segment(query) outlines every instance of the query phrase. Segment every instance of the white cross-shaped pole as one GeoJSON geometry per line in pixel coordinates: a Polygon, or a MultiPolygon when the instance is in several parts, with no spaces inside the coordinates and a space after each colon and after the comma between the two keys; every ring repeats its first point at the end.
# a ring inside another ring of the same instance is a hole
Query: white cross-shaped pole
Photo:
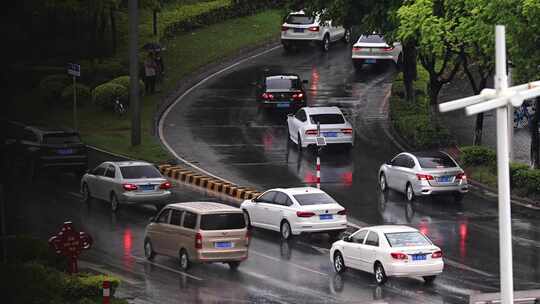
{"type": "Polygon", "coordinates": [[[506,70],[505,26],[496,25],[496,62],[495,89],[485,89],[478,95],[440,104],[439,111],[444,112],[465,108],[467,115],[472,115],[496,109],[498,186],[499,231],[500,265],[501,303],[508,304],[513,303],[513,283],[512,250],[511,216],[510,199],[509,158],[509,130],[510,126],[508,116],[509,104],[515,107],[520,107],[524,100],[540,96],[540,81],[514,86],[509,88],[506,70]]]}

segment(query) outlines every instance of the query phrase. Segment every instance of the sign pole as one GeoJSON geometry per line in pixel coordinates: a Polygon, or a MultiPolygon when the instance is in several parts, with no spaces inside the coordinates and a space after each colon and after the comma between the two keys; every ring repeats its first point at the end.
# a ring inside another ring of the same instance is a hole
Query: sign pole
{"type": "MultiPolygon", "coordinates": [[[[509,157],[508,109],[507,105],[496,108],[497,128],[497,155],[498,177],[498,185],[499,233],[501,287],[501,302],[507,304],[513,303],[513,276],[512,253],[511,213],[510,200],[509,157]]],[[[508,88],[508,82],[506,72],[506,58],[505,35],[505,27],[497,24],[496,29],[496,64],[495,87],[498,96],[502,96],[503,92],[508,88]]]]}
{"type": "Polygon", "coordinates": [[[74,130],[78,130],[77,111],[77,96],[76,81],[76,77],[75,75],[71,76],[73,77],[73,118],[74,130]]]}

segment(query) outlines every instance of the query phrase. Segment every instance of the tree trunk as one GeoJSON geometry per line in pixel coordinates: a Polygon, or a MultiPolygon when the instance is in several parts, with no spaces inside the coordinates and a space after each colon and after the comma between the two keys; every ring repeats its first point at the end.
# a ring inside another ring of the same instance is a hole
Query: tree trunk
{"type": "Polygon", "coordinates": [[[529,127],[531,134],[531,149],[530,153],[531,163],[531,167],[534,169],[540,169],[540,138],[538,124],[540,120],[540,98],[536,98],[535,102],[536,112],[532,117],[532,121],[529,123],[529,127]]]}
{"type": "Polygon", "coordinates": [[[416,46],[414,42],[408,42],[403,45],[403,70],[404,84],[406,96],[406,100],[410,102],[414,102],[415,98],[414,89],[414,82],[417,78],[417,71],[416,67],[417,61],[416,59],[417,55],[416,50],[416,46]]]}
{"type": "Polygon", "coordinates": [[[157,34],[157,14],[158,14],[157,10],[153,10],[153,35],[156,36],[157,36],[158,32],[157,34]]]}
{"type": "Polygon", "coordinates": [[[116,26],[115,9],[111,7],[109,12],[110,16],[111,32],[111,37],[112,53],[113,55],[116,54],[117,44],[117,30],[116,26]]]}
{"type": "Polygon", "coordinates": [[[476,120],[474,136],[473,145],[478,146],[482,144],[483,127],[484,113],[479,113],[478,115],[477,113],[476,120]]]}

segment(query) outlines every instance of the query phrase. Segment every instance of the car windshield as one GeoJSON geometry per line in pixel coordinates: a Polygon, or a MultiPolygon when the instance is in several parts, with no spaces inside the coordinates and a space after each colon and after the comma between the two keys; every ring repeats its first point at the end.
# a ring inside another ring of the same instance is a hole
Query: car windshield
{"type": "Polygon", "coordinates": [[[43,136],[43,143],[46,144],[62,144],[79,143],[81,142],[80,138],[78,134],[47,134],[43,136]]]}
{"type": "Polygon", "coordinates": [[[305,15],[293,14],[295,15],[289,15],[286,20],[286,23],[291,24],[310,24],[314,23],[314,17],[305,15]]]}
{"type": "Polygon", "coordinates": [[[239,213],[225,213],[221,214],[210,214],[202,215],[201,219],[200,228],[202,230],[221,230],[242,229],[246,227],[245,219],[243,214],[239,213]]]}
{"type": "Polygon", "coordinates": [[[358,42],[365,43],[386,43],[383,37],[379,35],[368,35],[364,36],[361,36],[358,41],[358,42]]]}
{"type": "Polygon", "coordinates": [[[446,155],[442,155],[440,156],[419,156],[417,157],[421,168],[450,168],[457,167],[457,165],[451,158],[446,155]]]}
{"type": "Polygon", "coordinates": [[[312,124],[315,124],[320,123],[321,125],[328,124],[342,124],[345,122],[342,114],[316,114],[314,115],[310,115],[310,120],[312,124]]]}
{"type": "Polygon", "coordinates": [[[303,206],[308,205],[328,204],[332,204],[337,203],[334,199],[327,194],[325,193],[308,193],[304,194],[297,194],[292,196],[297,200],[299,204],[303,206]]]}
{"type": "Polygon", "coordinates": [[[267,89],[276,90],[285,90],[300,89],[300,82],[298,78],[291,78],[287,77],[277,78],[272,77],[274,78],[267,78],[266,81],[266,87],[267,89]]]}
{"type": "Polygon", "coordinates": [[[412,231],[414,232],[406,232],[388,233],[384,233],[391,247],[405,247],[424,246],[428,246],[432,243],[422,234],[418,232],[412,231]]]}
{"type": "Polygon", "coordinates": [[[138,166],[126,166],[120,167],[120,170],[122,175],[124,179],[133,179],[154,178],[158,178],[162,177],[160,173],[155,167],[148,165],[140,165],[138,166]]]}

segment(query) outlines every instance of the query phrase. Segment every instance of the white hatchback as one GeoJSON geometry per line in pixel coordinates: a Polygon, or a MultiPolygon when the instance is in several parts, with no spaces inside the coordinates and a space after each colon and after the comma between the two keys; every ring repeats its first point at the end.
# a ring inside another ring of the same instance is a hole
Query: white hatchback
{"type": "Polygon", "coordinates": [[[363,228],[343,239],[333,243],[330,253],[330,258],[334,266],[335,271],[339,273],[345,271],[347,267],[353,268],[374,274],[377,284],[384,284],[388,277],[422,276],[426,283],[431,283],[443,271],[444,265],[441,249],[433,244],[429,238],[421,233],[416,229],[411,227],[398,225],[384,225],[363,228]]]}
{"type": "Polygon", "coordinates": [[[374,64],[379,62],[390,61],[394,62],[395,64],[399,64],[402,60],[402,46],[398,41],[390,45],[386,42],[383,36],[375,34],[370,35],[361,35],[356,43],[352,46],[352,60],[355,68],[361,68],[365,64],[374,64]]]}
{"type": "Polygon", "coordinates": [[[246,200],[241,204],[241,208],[244,212],[250,226],[272,230],[280,232],[283,239],[288,239],[295,235],[303,233],[324,232],[329,233],[332,237],[336,237],[347,228],[347,224],[346,209],[339,204],[325,192],[319,189],[311,187],[301,187],[299,188],[279,188],[268,190],[256,198],[251,200],[246,200]]]}
{"type": "Polygon", "coordinates": [[[346,119],[341,111],[338,107],[305,107],[298,110],[295,115],[289,114],[287,118],[288,130],[289,137],[300,149],[317,144],[317,136],[325,137],[326,144],[347,144],[352,147],[354,144],[354,133],[352,125],[346,119]],[[320,124],[320,134],[318,134],[317,125],[320,124]]]}

